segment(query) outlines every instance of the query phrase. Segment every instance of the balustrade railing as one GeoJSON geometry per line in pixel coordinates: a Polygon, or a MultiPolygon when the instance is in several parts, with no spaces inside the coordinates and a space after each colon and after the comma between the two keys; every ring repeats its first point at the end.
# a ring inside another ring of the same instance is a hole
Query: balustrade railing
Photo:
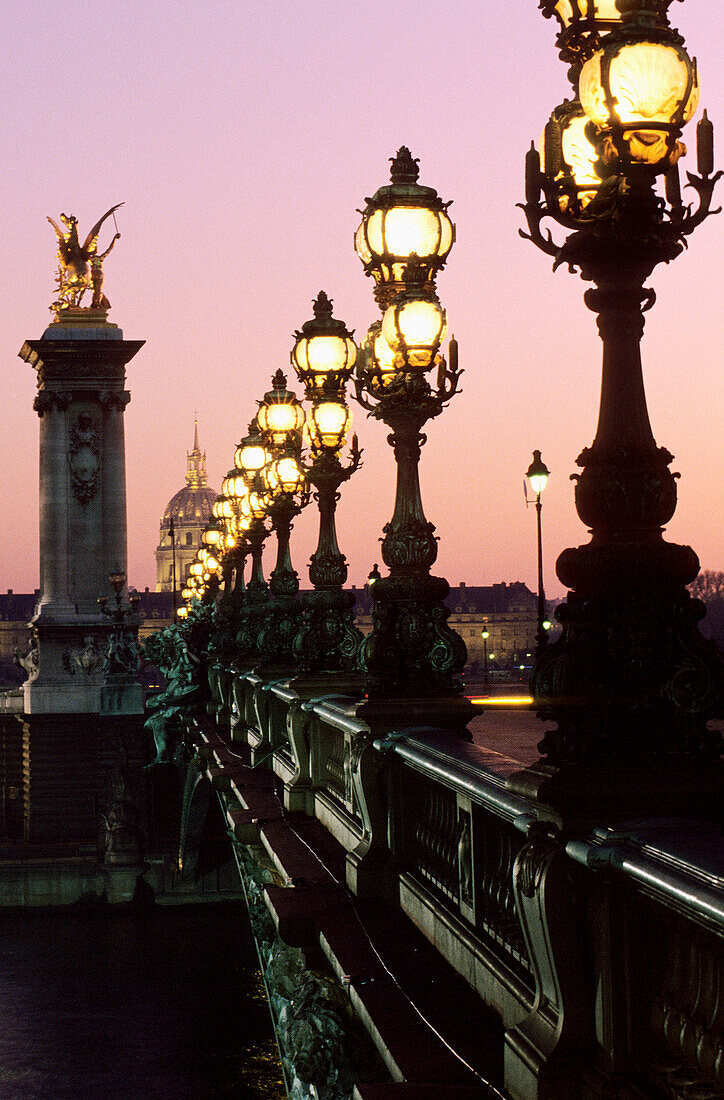
{"type": "Polygon", "coordinates": [[[637,822],[629,830],[603,827],[584,837],[562,836],[536,802],[513,792],[506,781],[523,766],[430,728],[373,730],[362,718],[362,702],[353,698],[317,696],[289,682],[266,683],[253,672],[232,677],[231,736],[250,742],[253,761],[275,770],[283,784],[285,806],[316,816],[346,850],[348,886],[359,895],[377,893],[398,904],[501,1017],[506,1028],[506,1084],[513,1097],[555,1096],[567,1078],[590,1081],[576,1096],[667,1097],[671,1100],[716,1100],[724,1095],[723,1019],[724,1015],[724,886],[721,836],[709,826],[677,821],[637,822]],[[605,1092],[609,1081],[630,1082],[630,1091],[605,1092]]]}

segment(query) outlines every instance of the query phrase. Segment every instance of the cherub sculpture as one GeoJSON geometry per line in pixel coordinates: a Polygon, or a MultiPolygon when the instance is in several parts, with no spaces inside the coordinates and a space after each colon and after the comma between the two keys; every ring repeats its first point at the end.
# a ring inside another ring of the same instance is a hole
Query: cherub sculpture
{"type": "Polygon", "coordinates": [[[58,297],[51,307],[56,313],[62,309],[79,307],[83,296],[87,290],[92,289],[93,293],[91,309],[106,310],[111,306],[103,291],[103,279],[102,264],[121,234],[117,231],[108,248],[102,253],[98,253],[98,236],[103,223],[124,203],[120,203],[109,209],[92,228],[82,245],[79,241],[76,216],[62,213],[60,219],[66,229],[62,230],[52,218],[47,219],[56,231],[58,242],[58,254],[59,264],[57,278],[58,297]]]}

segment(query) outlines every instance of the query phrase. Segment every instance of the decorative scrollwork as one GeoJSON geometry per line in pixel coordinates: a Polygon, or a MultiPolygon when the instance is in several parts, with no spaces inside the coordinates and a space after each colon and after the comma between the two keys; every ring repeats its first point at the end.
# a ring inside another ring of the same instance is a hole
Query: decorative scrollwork
{"type": "Polygon", "coordinates": [[[85,506],[96,496],[100,479],[100,434],[92,415],[87,412],[79,412],[76,423],[69,430],[69,444],[68,463],[70,468],[72,489],[77,500],[85,506]]]}

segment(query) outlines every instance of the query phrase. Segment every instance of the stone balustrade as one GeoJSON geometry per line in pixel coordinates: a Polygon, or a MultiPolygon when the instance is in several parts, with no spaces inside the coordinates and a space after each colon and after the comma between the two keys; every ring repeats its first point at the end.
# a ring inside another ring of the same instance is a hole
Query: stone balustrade
{"type": "MultiPolygon", "coordinates": [[[[430,727],[372,728],[364,719],[362,696],[329,684],[267,679],[257,673],[232,671],[226,678],[211,675],[213,713],[221,736],[250,747],[252,767],[277,776],[285,810],[317,818],[345,851],[346,888],[357,898],[379,897],[398,906],[499,1017],[505,1028],[505,1089],[513,1098],[592,1098],[710,1100],[724,1096],[723,1018],[724,1014],[724,888],[721,834],[714,826],[693,820],[653,818],[607,824],[579,832],[563,827],[543,805],[514,791],[521,764],[430,727]]],[[[233,782],[224,794],[227,816],[235,795],[233,782]]]]}

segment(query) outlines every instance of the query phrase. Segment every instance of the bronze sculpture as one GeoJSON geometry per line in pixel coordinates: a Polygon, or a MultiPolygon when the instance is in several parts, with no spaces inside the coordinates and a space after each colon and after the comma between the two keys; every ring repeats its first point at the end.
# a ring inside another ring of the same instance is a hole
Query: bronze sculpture
{"type": "Polygon", "coordinates": [[[58,254],[59,264],[57,276],[58,297],[51,307],[57,314],[60,310],[81,308],[81,301],[86,291],[92,288],[93,294],[90,309],[104,311],[110,309],[110,304],[103,291],[103,278],[102,265],[121,233],[117,231],[107,249],[99,254],[97,249],[99,232],[103,224],[123,203],[119,203],[109,209],[93,226],[82,245],[79,241],[76,216],[62,213],[60,219],[66,230],[62,230],[52,218],[47,219],[56,231],[58,242],[58,254]]]}

